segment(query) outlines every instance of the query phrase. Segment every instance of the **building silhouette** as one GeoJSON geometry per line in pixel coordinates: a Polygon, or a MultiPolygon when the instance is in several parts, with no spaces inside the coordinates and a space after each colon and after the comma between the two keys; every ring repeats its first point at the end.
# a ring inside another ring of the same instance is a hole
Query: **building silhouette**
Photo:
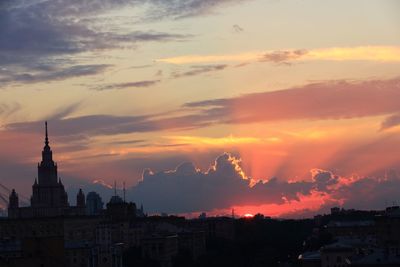
{"type": "Polygon", "coordinates": [[[8,218],[0,218],[0,266],[9,267],[41,266],[46,267],[60,266],[71,267],[112,267],[135,266],[149,266],[154,263],[158,266],[170,267],[180,252],[189,263],[185,266],[190,266],[190,262],[205,252],[205,238],[212,234],[206,234],[206,230],[212,231],[216,237],[222,232],[219,227],[220,223],[216,222],[211,225],[205,220],[194,222],[187,221],[182,217],[171,216],[162,217],[156,216],[152,217],[144,214],[143,205],[137,210],[135,203],[126,201],[125,194],[125,184],[123,198],[117,195],[116,184],[114,188],[114,194],[103,210],[104,204],[99,194],[95,192],[88,193],[86,197],[83,191],[79,189],[76,196],[76,206],[70,206],[65,188],[58,176],[57,169],[49,143],[47,124],[45,122],[45,139],[41,162],[38,165],[38,175],[33,184],[30,205],[21,207],[19,201],[25,199],[13,189],[9,191],[8,218]]]}
{"type": "Polygon", "coordinates": [[[87,215],[93,216],[94,215],[98,215],[102,212],[104,204],[99,194],[93,191],[91,192],[89,192],[86,197],[86,211],[87,215]]]}
{"type": "Polygon", "coordinates": [[[8,218],[23,218],[46,217],[64,216],[73,215],[84,215],[86,210],[85,203],[85,197],[81,189],[79,191],[77,197],[77,206],[70,206],[68,200],[68,196],[63,185],[61,180],[58,176],[57,165],[53,160],[52,151],[49,144],[47,122],[45,122],[45,145],[42,152],[42,159],[40,163],[38,163],[38,179],[35,179],[32,189],[31,203],[30,207],[19,207],[19,203],[18,196],[14,189],[12,191],[9,197],[8,218]]]}

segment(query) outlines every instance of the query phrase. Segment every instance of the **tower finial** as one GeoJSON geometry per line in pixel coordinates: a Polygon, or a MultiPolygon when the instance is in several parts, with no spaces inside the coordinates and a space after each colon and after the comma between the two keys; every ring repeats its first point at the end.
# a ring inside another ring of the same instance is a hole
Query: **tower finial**
{"type": "Polygon", "coordinates": [[[48,138],[48,132],[47,121],[45,121],[45,144],[47,147],[49,143],[48,138]]]}

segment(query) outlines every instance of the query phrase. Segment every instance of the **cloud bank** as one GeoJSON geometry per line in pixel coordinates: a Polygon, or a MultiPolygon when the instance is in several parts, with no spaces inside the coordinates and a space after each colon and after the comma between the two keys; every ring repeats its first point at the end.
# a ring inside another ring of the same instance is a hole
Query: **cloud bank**
{"type": "MultiPolygon", "coordinates": [[[[291,204],[295,205],[312,198],[318,197],[324,200],[322,204],[314,211],[314,215],[327,205],[341,205],[347,207],[366,209],[384,207],[385,201],[398,199],[400,180],[395,171],[383,178],[367,177],[341,177],[327,170],[311,169],[309,180],[290,182],[275,177],[265,181],[258,181],[246,176],[240,165],[240,160],[227,152],[218,157],[208,170],[203,172],[196,168],[193,163],[187,162],[180,165],[174,170],[162,171],[155,173],[148,169],[144,171],[142,181],[128,191],[129,198],[145,205],[149,212],[185,213],[226,209],[236,206],[256,206],[274,205],[280,206],[291,204]]],[[[267,209],[259,211],[268,213],[267,209]]]]}

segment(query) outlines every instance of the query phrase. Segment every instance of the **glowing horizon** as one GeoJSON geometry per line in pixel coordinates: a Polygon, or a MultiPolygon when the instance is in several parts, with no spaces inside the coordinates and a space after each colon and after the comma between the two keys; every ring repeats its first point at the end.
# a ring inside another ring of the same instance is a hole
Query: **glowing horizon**
{"type": "Polygon", "coordinates": [[[0,29],[0,182],[29,197],[43,140],[43,122],[49,121],[50,144],[62,178],[71,193],[80,186],[88,190],[102,190],[106,199],[112,183],[125,181],[129,189],[129,199],[142,203],[153,212],[229,214],[233,208],[241,215],[263,213],[267,216],[310,216],[336,205],[359,208],[383,208],[388,198],[395,198],[400,191],[395,189],[400,180],[400,150],[393,148],[400,147],[400,41],[398,11],[400,7],[398,1],[336,1],[329,3],[307,0],[297,3],[290,1],[235,0],[207,1],[147,1],[112,1],[72,3],[52,0],[26,2],[18,0],[0,7],[0,16],[4,21],[0,29]],[[157,199],[147,199],[144,193],[153,194],[158,190],[161,196],[157,199]],[[178,200],[168,196],[180,193],[183,197],[178,200]],[[207,190],[217,195],[208,201],[207,190]],[[370,194],[362,204],[360,194],[370,194]]]}

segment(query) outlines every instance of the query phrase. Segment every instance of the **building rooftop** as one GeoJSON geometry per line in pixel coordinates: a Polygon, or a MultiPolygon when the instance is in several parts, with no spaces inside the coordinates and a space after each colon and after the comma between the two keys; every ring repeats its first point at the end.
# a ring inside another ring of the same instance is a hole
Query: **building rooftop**
{"type": "Polygon", "coordinates": [[[332,221],[327,224],[327,227],[362,227],[371,226],[375,225],[375,222],[372,220],[360,220],[358,221],[332,221]]]}
{"type": "Polygon", "coordinates": [[[378,250],[374,250],[371,254],[358,257],[349,260],[352,266],[353,265],[358,265],[365,266],[374,265],[372,266],[381,265],[385,265],[400,266],[400,256],[386,253],[385,251],[381,249],[376,249],[378,250]]]}

